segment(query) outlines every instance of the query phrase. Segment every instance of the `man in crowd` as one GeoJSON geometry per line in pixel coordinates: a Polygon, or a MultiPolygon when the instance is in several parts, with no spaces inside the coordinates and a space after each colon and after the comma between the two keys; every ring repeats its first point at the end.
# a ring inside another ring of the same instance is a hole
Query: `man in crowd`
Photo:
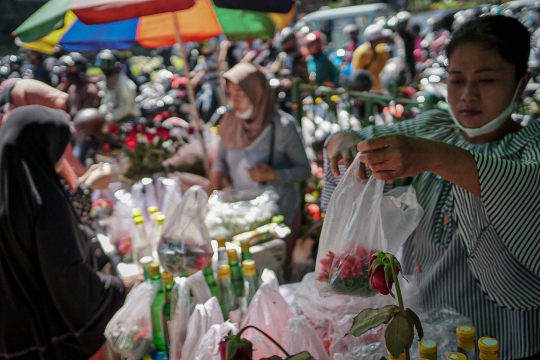
{"type": "Polygon", "coordinates": [[[104,91],[104,95],[101,102],[100,111],[105,114],[105,118],[107,122],[120,123],[126,122],[134,119],[141,115],[135,100],[136,96],[136,84],[127,77],[122,71],[123,66],[117,53],[110,50],[103,50],[97,55],[96,62],[96,66],[100,68],[106,77],[105,82],[102,86],[104,91]]]}
{"type": "Polygon", "coordinates": [[[309,82],[309,76],[306,62],[299,49],[296,35],[291,28],[284,28],[280,35],[280,43],[283,51],[278,55],[276,59],[269,68],[268,73],[279,77],[281,72],[282,74],[285,69],[292,77],[300,78],[305,83],[309,82]]]}
{"type": "Polygon", "coordinates": [[[324,35],[319,31],[314,31],[309,33],[304,37],[304,41],[310,54],[307,59],[308,72],[310,73],[310,77],[315,73],[315,80],[317,84],[334,88],[338,85],[339,77],[339,71],[333,64],[323,50],[324,48],[324,35]]]}
{"type": "Polygon", "coordinates": [[[367,41],[356,49],[353,54],[352,65],[355,70],[359,70],[363,69],[368,71],[374,78],[374,89],[379,92],[380,88],[379,75],[389,58],[389,55],[383,34],[383,29],[381,25],[377,24],[367,26],[364,32],[364,37],[367,41]]]}

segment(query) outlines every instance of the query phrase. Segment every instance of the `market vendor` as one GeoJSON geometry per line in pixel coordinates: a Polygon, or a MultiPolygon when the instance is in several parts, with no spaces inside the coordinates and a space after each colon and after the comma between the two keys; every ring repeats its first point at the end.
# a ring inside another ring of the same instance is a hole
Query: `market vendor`
{"type": "Polygon", "coordinates": [[[327,142],[326,195],[337,182],[340,160],[348,167],[358,151],[362,162],[375,179],[389,181],[412,176],[419,201],[425,212],[419,226],[403,247],[403,264],[405,273],[417,275],[424,304],[426,308],[449,306],[468,317],[476,327],[478,336],[493,336],[501,342],[500,359],[540,358],[540,181],[540,122],[523,127],[512,119],[511,114],[530,77],[527,66],[530,45],[527,29],[516,19],[500,16],[488,16],[469,22],[454,34],[447,48],[449,60],[448,97],[450,112],[429,111],[410,121],[405,121],[390,127],[369,127],[357,132],[341,132],[327,142]]]}
{"type": "Polygon", "coordinates": [[[123,303],[126,293],[133,284],[132,279],[124,279],[99,273],[88,237],[58,177],[64,164],[63,155],[70,136],[69,125],[66,113],[37,105],[27,105],[13,110],[5,117],[0,134],[0,255],[0,359],[86,359],[98,351],[105,341],[104,332],[106,325],[123,303]]]}
{"type": "Polygon", "coordinates": [[[290,260],[295,240],[300,236],[299,232],[301,227],[300,194],[297,187],[298,183],[307,179],[311,173],[310,166],[299,131],[298,126],[294,118],[284,112],[276,110],[274,96],[265,75],[258,66],[248,63],[240,63],[224,74],[232,110],[224,115],[219,126],[221,141],[216,160],[211,171],[208,193],[220,188],[223,178],[230,178],[234,190],[256,189],[266,185],[274,187],[280,197],[279,202],[280,211],[284,216],[286,224],[291,227],[292,233],[287,239],[287,262],[290,260]]]}

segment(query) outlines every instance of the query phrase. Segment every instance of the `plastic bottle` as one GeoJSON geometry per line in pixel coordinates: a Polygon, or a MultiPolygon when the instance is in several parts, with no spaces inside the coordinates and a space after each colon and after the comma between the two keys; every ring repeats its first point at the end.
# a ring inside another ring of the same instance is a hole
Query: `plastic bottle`
{"type": "Polygon", "coordinates": [[[166,351],[167,347],[165,339],[164,326],[161,315],[164,302],[164,295],[162,283],[162,279],[159,270],[159,264],[154,262],[149,265],[149,272],[151,279],[151,283],[159,288],[155,296],[151,306],[151,314],[153,337],[155,347],[159,351],[166,351]]]}
{"type": "Polygon", "coordinates": [[[143,270],[144,282],[150,282],[149,265],[153,262],[153,258],[150,256],[145,256],[140,259],[140,263],[142,267],[143,270]]]}
{"type": "Polygon", "coordinates": [[[218,243],[218,266],[221,265],[228,264],[228,260],[226,246],[226,242],[227,238],[225,237],[220,237],[216,239],[218,243]]]}
{"type": "Polygon", "coordinates": [[[133,256],[137,264],[140,265],[140,259],[146,256],[152,256],[152,247],[149,241],[146,231],[144,227],[144,218],[141,216],[139,216],[134,218],[135,227],[134,227],[132,235],[132,240],[133,256]]]}
{"type": "Polygon", "coordinates": [[[245,281],[245,296],[247,300],[248,306],[255,294],[259,288],[260,284],[260,280],[258,275],[255,261],[251,260],[244,260],[242,263],[242,268],[244,273],[245,281]]]}
{"type": "Polygon", "coordinates": [[[214,277],[211,263],[204,269],[203,270],[203,274],[205,278],[207,284],[208,284],[211,294],[217,298],[219,297],[219,288],[217,283],[216,282],[214,277]]]}
{"type": "Polygon", "coordinates": [[[451,352],[447,354],[446,359],[447,360],[467,360],[467,358],[463,353],[455,352],[451,352]]]}
{"type": "Polygon", "coordinates": [[[155,224],[151,238],[152,247],[154,259],[158,259],[158,253],[157,253],[159,242],[160,240],[163,227],[163,224],[165,220],[165,216],[159,212],[158,212],[154,214],[155,224]]]}
{"type": "Polygon", "coordinates": [[[477,360],[476,347],[476,331],[474,327],[470,325],[466,324],[462,324],[456,327],[457,341],[457,351],[466,355],[468,360],[477,360]]]}
{"type": "Polygon", "coordinates": [[[223,264],[218,267],[219,287],[219,296],[218,298],[222,313],[225,320],[229,319],[229,313],[234,310],[238,309],[238,307],[235,296],[232,290],[231,279],[231,272],[229,264],[223,264]]]}
{"type": "Polygon", "coordinates": [[[133,219],[137,217],[138,217],[142,216],[142,212],[140,208],[133,208],[132,211],[132,215],[133,219]]]}
{"type": "Polygon", "coordinates": [[[389,353],[391,352],[387,350],[387,355],[388,353],[389,360],[404,360],[406,359],[405,354],[404,352],[400,354],[397,358],[391,355],[393,354],[389,353]]]}
{"type": "Polygon", "coordinates": [[[479,358],[481,360],[499,360],[499,344],[498,340],[492,337],[483,337],[478,340],[479,358]]]}
{"type": "Polygon", "coordinates": [[[249,260],[253,260],[252,253],[251,255],[250,249],[250,245],[249,241],[243,241],[239,244],[241,244],[242,256],[242,261],[249,260]]]}
{"type": "Polygon", "coordinates": [[[437,345],[435,341],[426,339],[419,342],[418,346],[419,352],[421,357],[426,359],[429,360],[437,360],[437,345]]]}
{"type": "Polygon", "coordinates": [[[171,320],[171,296],[174,283],[173,274],[166,272],[162,272],[162,276],[164,291],[164,301],[162,309],[162,321],[164,333],[165,341],[168,347],[170,347],[169,327],[169,323],[171,320]]]}
{"type": "Polygon", "coordinates": [[[231,281],[234,293],[237,298],[240,298],[244,296],[244,276],[242,270],[239,266],[238,256],[236,249],[228,249],[227,253],[229,264],[231,271],[231,281]]]}

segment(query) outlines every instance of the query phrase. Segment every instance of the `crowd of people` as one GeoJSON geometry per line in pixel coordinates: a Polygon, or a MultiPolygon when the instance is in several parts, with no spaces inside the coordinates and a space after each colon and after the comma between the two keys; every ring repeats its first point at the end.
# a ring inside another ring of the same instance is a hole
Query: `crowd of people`
{"type": "MultiPolygon", "coordinates": [[[[187,51],[192,70],[188,75],[199,98],[206,93],[213,109],[229,104],[218,123],[221,143],[209,175],[208,193],[229,186],[238,191],[272,184],[280,196],[279,208],[293,232],[286,241],[288,260],[300,231],[302,210],[297,185],[312,174],[296,120],[277,108],[268,79],[279,78],[284,91],[290,90],[292,79],[332,88],[360,86],[361,91],[385,92],[385,84],[379,76],[390,63],[398,70],[395,80],[412,81],[421,66],[444,52],[448,58],[448,112],[434,111],[391,126],[369,126],[359,131],[342,131],[328,138],[325,148],[325,185],[323,203],[328,201],[344,170],[358,153],[368,175],[388,182],[410,176],[424,211],[423,221],[404,246],[403,273],[416,274],[425,306],[449,305],[472,320],[479,333],[494,335],[502,344],[501,359],[535,358],[540,352],[540,251],[538,245],[538,193],[540,127],[536,122],[524,128],[510,116],[529,79],[530,33],[518,20],[501,15],[487,16],[464,23],[453,33],[434,20],[426,37],[420,37],[418,27],[409,25],[411,14],[402,11],[389,19],[380,19],[362,29],[353,24],[342,29],[350,38],[341,55],[334,53],[323,32],[285,29],[273,40],[235,43],[213,39],[187,51]]],[[[91,190],[107,188],[111,172],[101,164],[86,169],[86,152],[97,141],[110,136],[107,125],[140,121],[141,113],[136,100],[142,82],[130,72],[127,59],[113,49],[98,52],[94,65],[104,74],[100,82],[86,75],[91,63],[80,53],[69,53],[56,58],[25,51],[26,64],[31,64],[32,80],[20,55],[7,58],[8,71],[0,86],[0,288],[7,290],[0,293],[0,359],[81,359],[101,355],[104,328],[138,278],[120,278],[105,272],[101,252],[95,241],[95,230],[85,222],[91,190]],[[87,129],[79,139],[76,128],[87,129]]]]}

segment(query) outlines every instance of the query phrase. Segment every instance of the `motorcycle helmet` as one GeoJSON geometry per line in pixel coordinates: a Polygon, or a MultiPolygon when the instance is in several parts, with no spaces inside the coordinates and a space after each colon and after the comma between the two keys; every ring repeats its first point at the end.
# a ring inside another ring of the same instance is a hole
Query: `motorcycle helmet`
{"type": "Polygon", "coordinates": [[[69,80],[74,80],[81,79],[85,78],[87,69],[89,68],[89,61],[81,54],[77,52],[72,52],[67,55],[60,57],[55,64],[55,68],[58,72],[65,73],[69,80]]]}
{"type": "Polygon", "coordinates": [[[96,58],[96,67],[98,67],[102,70],[105,75],[108,75],[120,72],[122,65],[120,61],[120,57],[116,51],[107,49],[99,52],[96,58]]]}
{"type": "Polygon", "coordinates": [[[343,34],[348,35],[356,33],[357,35],[359,32],[359,28],[354,24],[349,24],[343,28],[343,34]]]}
{"type": "Polygon", "coordinates": [[[366,70],[362,70],[354,71],[349,77],[349,89],[353,91],[357,91],[362,92],[370,91],[373,87],[374,81],[373,75],[366,70]]]}
{"type": "Polygon", "coordinates": [[[9,57],[7,59],[7,64],[12,72],[20,72],[20,71],[22,67],[23,61],[22,57],[21,57],[17,55],[9,55],[9,57]]]}
{"type": "Polygon", "coordinates": [[[365,40],[370,41],[370,42],[379,40],[383,38],[383,28],[381,25],[377,24],[373,24],[368,26],[367,26],[365,30],[364,31],[364,36],[365,40]]]}
{"type": "Polygon", "coordinates": [[[317,30],[311,32],[304,36],[304,42],[306,46],[310,46],[314,44],[315,48],[312,52],[321,52],[324,46],[325,41],[325,37],[323,33],[317,30]]]}

